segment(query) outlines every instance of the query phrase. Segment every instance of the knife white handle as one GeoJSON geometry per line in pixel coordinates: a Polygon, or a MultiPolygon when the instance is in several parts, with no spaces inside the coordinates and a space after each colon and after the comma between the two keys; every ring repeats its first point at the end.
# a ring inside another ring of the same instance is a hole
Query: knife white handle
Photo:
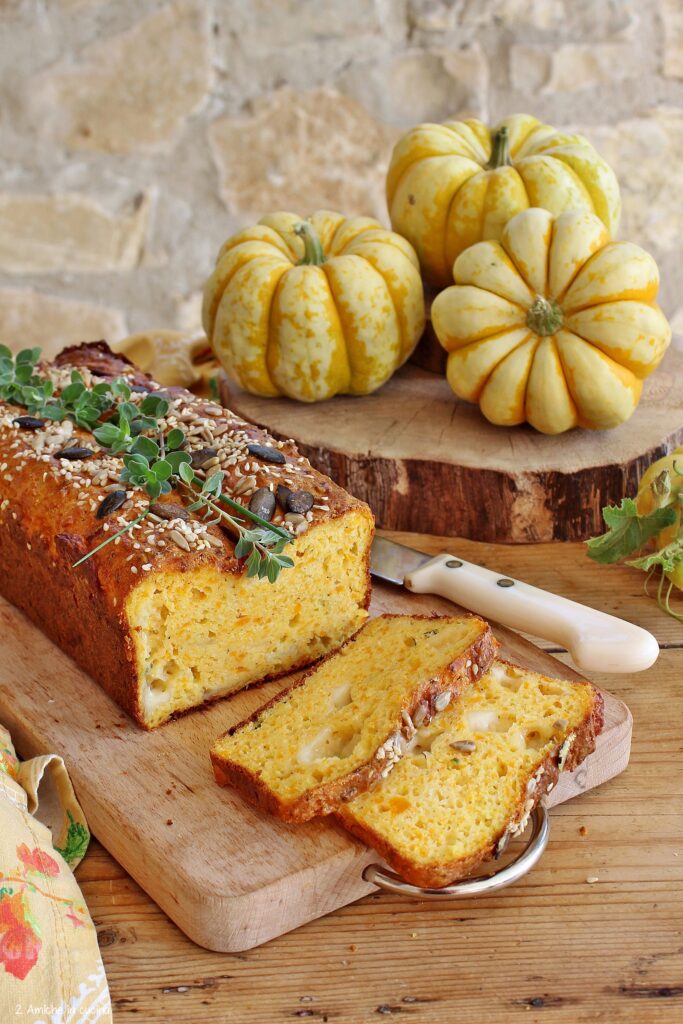
{"type": "Polygon", "coordinates": [[[650,667],[657,658],[660,649],[654,636],[642,628],[623,620],[452,556],[443,553],[405,577],[404,584],[410,591],[438,595],[506,626],[531,633],[566,648],[577,666],[588,671],[624,673],[641,671],[650,667]]]}

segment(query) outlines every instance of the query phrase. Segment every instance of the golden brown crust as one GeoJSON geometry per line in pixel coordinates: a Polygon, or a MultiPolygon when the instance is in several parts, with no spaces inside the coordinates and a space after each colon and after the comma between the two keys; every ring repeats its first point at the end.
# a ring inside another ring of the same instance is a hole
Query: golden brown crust
{"type": "MultiPolygon", "coordinates": [[[[557,783],[560,773],[558,762],[562,743],[558,744],[525,780],[525,786],[517,805],[505,828],[491,837],[489,842],[473,855],[446,863],[425,865],[406,857],[380,834],[345,812],[342,808],[334,814],[346,829],[367,845],[375,849],[391,868],[410,884],[427,888],[441,888],[470,875],[484,863],[495,857],[511,827],[525,820],[540,801],[557,783]],[[526,796],[526,786],[533,775],[538,778],[532,796],[526,796]]],[[[574,738],[563,766],[563,771],[574,771],[595,749],[595,741],[604,725],[604,702],[601,694],[593,687],[593,704],[580,726],[572,731],[574,738]]]]}
{"type": "MultiPolygon", "coordinates": [[[[108,493],[106,488],[117,478],[120,466],[100,485],[79,470],[80,463],[60,463],[51,453],[64,445],[48,444],[40,453],[30,446],[41,443],[42,434],[20,429],[12,421],[27,410],[0,402],[0,558],[4,566],[0,578],[0,593],[15,604],[107,691],[143,728],[147,728],[138,700],[139,689],[132,637],[124,609],[129,594],[149,570],[180,573],[211,565],[223,573],[242,574],[246,567],[234,557],[234,542],[217,526],[208,527],[214,543],[186,551],[172,543],[149,550],[136,543],[137,535],[125,534],[118,544],[109,544],[75,569],[72,564],[107,538],[108,531],[119,529],[116,515],[107,520],[96,519],[95,510],[108,493]]],[[[248,472],[256,478],[256,486],[276,481],[279,468],[298,488],[313,492],[317,504],[309,529],[358,509],[371,520],[370,509],[314,469],[299,454],[293,442],[276,442],[265,432],[228,411],[181,388],[160,388],[146,375],[135,369],[124,356],[115,355],[103,341],[67,348],[50,364],[43,364],[47,372],[67,377],[71,368],[108,380],[124,375],[137,389],[161,390],[174,400],[179,411],[209,423],[211,430],[220,431],[219,445],[239,432],[243,442],[275,447],[287,458],[283,468],[251,459],[248,472]]],[[[66,443],[85,445],[97,452],[88,462],[89,469],[103,456],[92,435],[76,427],[66,443]]],[[[224,492],[230,495],[244,473],[235,465],[226,467],[224,492]]],[[[142,491],[133,494],[134,508],[120,513],[131,520],[148,502],[142,491]]],[[[367,581],[365,608],[370,600],[369,550],[366,555],[367,581]]],[[[183,505],[182,496],[172,492],[163,499],[183,505]]]]}
{"type": "MultiPolygon", "coordinates": [[[[251,802],[287,822],[304,822],[316,816],[331,814],[346,802],[379,782],[387,765],[385,760],[376,756],[344,777],[320,785],[307,791],[295,800],[285,803],[254,773],[212,749],[211,758],[216,780],[220,785],[232,785],[239,789],[251,802]]],[[[439,694],[449,691],[453,697],[459,696],[465,688],[486,672],[494,657],[498,645],[487,623],[479,620],[485,628],[475,642],[458,658],[449,664],[437,675],[421,683],[400,710],[392,734],[399,733],[405,740],[409,739],[409,728],[403,718],[403,711],[412,718],[420,704],[427,703],[424,722],[430,721],[435,711],[433,701],[439,694]]],[[[319,668],[320,662],[292,685],[277,695],[247,718],[230,729],[226,735],[231,735],[258,718],[264,711],[288,697],[293,690],[304,684],[308,677],[319,668]]],[[[410,618],[430,620],[445,617],[436,615],[418,615],[410,618]]],[[[353,643],[362,628],[342,646],[353,643]]],[[[337,655],[336,651],[326,655],[325,661],[337,655]]],[[[399,616],[384,614],[381,618],[394,618],[399,616]]]]}

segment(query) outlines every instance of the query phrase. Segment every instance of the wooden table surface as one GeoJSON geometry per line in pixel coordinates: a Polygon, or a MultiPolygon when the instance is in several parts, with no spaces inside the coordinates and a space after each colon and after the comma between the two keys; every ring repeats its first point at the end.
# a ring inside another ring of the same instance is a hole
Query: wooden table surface
{"type": "Polygon", "coordinates": [[[111,990],[115,1021],[209,1024],[265,1024],[303,1020],[341,1024],[362,1024],[386,1018],[429,1024],[543,1022],[683,1022],[683,728],[680,721],[683,691],[683,625],[665,615],[643,592],[643,574],[626,568],[597,566],[586,557],[583,544],[511,547],[396,533],[395,538],[430,552],[449,549],[510,575],[637,622],[655,633],[663,650],[655,667],[640,675],[594,677],[630,705],[635,720],[631,766],[620,778],[552,811],[552,839],[540,864],[518,885],[483,899],[425,902],[378,893],[247,953],[215,954],[198,947],[185,937],[95,840],[77,874],[96,926],[111,990]]]}

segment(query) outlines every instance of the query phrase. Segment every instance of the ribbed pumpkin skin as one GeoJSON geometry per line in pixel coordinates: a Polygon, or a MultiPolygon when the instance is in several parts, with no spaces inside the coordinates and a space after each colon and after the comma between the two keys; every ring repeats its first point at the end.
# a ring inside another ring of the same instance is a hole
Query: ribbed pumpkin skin
{"type": "Polygon", "coordinates": [[[263,396],[285,396],[304,402],[326,400],[339,393],[363,395],[376,390],[401,366],[412,352],[424,328],[424,294],[417,258],[409,242],[367,217],[348,219],[332,211],[318,211],[307,219],[319,237],[326,260],[320,266],[301,263],[305,253],[304,242],[293,229],[305,219],[293,213],[276,212],[230,238],[221,249],[215,269],[204,289],[203,325],[215,353],[232,379],[247,391],[263,396]]]}
{"type": "Polygon", "coordinates": [[[629,418],[639,402],[643,380],[658,366],[671,340],[671,328],[655,301],[660,281],[656,263],[648,253],[632,243],[612,241],[601,219],[587,212],[571,211],[554,218],[547,210],[533,208],[516,215],[503,230],[501,240],[479,242],[461,254],[454,264],[455,284],[439,294],[432,305],[432,322],[438,339],[448,353],[447,378],[456,395],[475,403],[492,423],[509,426],[527,422],[543,433],[557,434],[577,426],[598,430],[615,427],[629,418]]]}
{"type": "Polygon", "coordinates": [[[541,206],[556,215],[573,208],[595,212],[613,235],[618,225],[621,207],[618,180],[609,166],[582,135],[562,133],[530,116],[521,113],[504,119],[493,130],[476,119],[419,125],[406,134],[395,146],[387,177],[386,194],[392,227],[411,242],[417,253],[426,281],[439,288],[451,283],[454,259],[467,247],[481,240],[499,239],[506,222],[524,209],[541,206]],[[492,141],[502,127],[508,130],[510,164],[487,170],[492,154],[492,141]]]}

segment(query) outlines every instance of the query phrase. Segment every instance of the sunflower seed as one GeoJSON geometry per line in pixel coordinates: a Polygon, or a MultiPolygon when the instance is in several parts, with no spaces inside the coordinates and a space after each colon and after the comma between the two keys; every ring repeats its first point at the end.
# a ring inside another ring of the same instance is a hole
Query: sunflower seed
{"type": "Polygon", "coordinates": [[[413,716],[413,722],[416,727],[419,727],[423,725],[427,717],[429,709],[428,703],[425,701],[421,701],[416,710],[413,716]]]}
{"type": "Polygon", "coordinates": [[[450,745],[453,749],[463,753],[473,753],[476,749],[476,745],[475,741],[469,740],[459,740],[451,743],[450,745]]]}
{"type": "Polygon", "coordinates": [[[437,712],[443,711],[451,702],[451,693],[448,691],[444,691],[436,696],[434,700],[434,707],[437,712]]]}
{"type": "Polygon", "coordinates": [[[234,496],[238,496],[249,490],[255,488],[257,483],[256,477],[252,476],[247,476],[240,479],[233,489],[234,496]]]}
{"type": "Polygon", "coordinates": [[[169,534],[170,539],[172,539],[177,546],[186,551],[190,552],[190,545],[184,535],[177,530],[172,530],[169,534]]]}

